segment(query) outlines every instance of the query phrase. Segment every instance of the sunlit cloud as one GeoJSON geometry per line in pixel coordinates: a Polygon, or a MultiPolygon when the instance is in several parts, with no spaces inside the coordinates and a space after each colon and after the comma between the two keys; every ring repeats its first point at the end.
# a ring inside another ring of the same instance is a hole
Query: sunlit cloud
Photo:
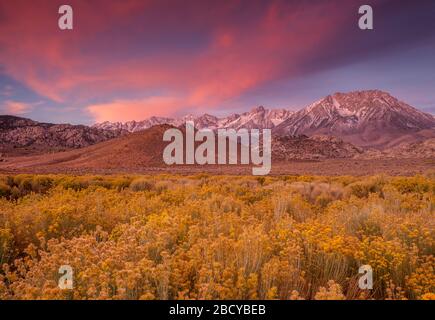
{"type": "MultiPolygon", "coordinates": [[[[167,37],[176,39],[179,21],[156,1],[148,1],[145,6],[142,1],[130,1],[123,6],[112,2],[72,3],[78,13],[77,30],[67,34],[55,29],[49,21],[57,19],[55,3],[46,1],[44,5],[38,5],[30,14],[28,9],[23,11],[28,2],[18,1],[16,5],[3,5],[5,16],[15,23],[0,23],[0,32],[5,35],[0,40],[5,49],[0,55],[7,73],[42,96],[57,102],[84,101],[91,99],[106,100],[112,94],[115,101],[127,99],[126,92],[134,93],[160,90],[176,92],[187,100],[178,101],[178,105],[185,105],[200,109],[205,105],[215,107],[267,81],[295,71],[306,55],[328,41],[334,34],[339,25],[330,21],[340,12],[326,16],[320,13],[335,5],[307,5],[311,9],[295,7],[280,1],[270,2],[250,2],[248,13],[255,18],[242,24],[236,19],[241,5],[232,4],[212,3],[216,14],[205,19],[200,11],[206,7],[198,1],[191,1],[191,5],[183,7],[177,5],[173,12],[184,12],[189,18],[184,20],[194,29],[204,30],[207,40],[202,44],[195,43],[195,38],[190,39],[186,46],[198,46],[197,50],[177,51],[163,49],[157,54],[148,54],[147,39],[152,42],[154,35],[136,36],[131,41],[143,41],[142,53],[133,52],[135,45],[126,43],[126,47],[117,46],[117,42],[124,42],[124,38],[132,38],[130,30],[146,33],[140,24],[147,24],[141,19],[135,19],[139,12],[146,14],[150,10],[162,16],[162,22],[155,18],[152,22],[163,39],[167,37]],[[113,31],[112,50],[108,52],[99,50],[109,45],[104,41],[106,32],[113,31]],[[105,7],[106,18],[99,14],[97,19],[90,13],[99,12],[99,7],[105,7]],[[303,23],[312,26],[309,34],[299,32],[303,23]],[[121,56],[117,60],[111,53],[121,56]],[[117,25],[125,29],[116,29],[117,25]]],[[[149,112],[133,112],[137,117],[149,112]]],[[[95,106],[88,106],[88,110],[95,110],[95,106]]]]}
{"type": "MultiPolygon", "coordinates": [[[[70,0],[75,16],[73,32],[64,32],[57,29],[58,8],[62,0],[41,0],[34,4],[26,0],[0,2],[0,25],[0,70],[10,79],[61,109],[73,106],[80,109],[94,121],[132,119],[140,120],[149,115],[175,115],[186,109],[193,111],[233,110],[232,103],[245,95],[282,80],[291,81],[300,78],[308,78],[311,73],[337,68],[380,52],[382,48],[394,48],[397,44],[414,42],[426,35],[422,30],[410,31],[407,40],[388,35],[394,32],[394,23],[383,27],[389,34],[380,33],[362,34],[356,29],[355,18],[360,1],[354,0],[312,1],[308,2],[271,0],[209,1],[191,0],[169,3],[159,0],[128,0],[122,1],[100,0],[88,1],[70,0]],[[98,104],[94,101],[106,101],[98,104]]],[[[6,95],[11,91],[0,90],[0,94],[11,100],[27,100],[6,95]]],[[[286,93],[275,89],[270,95],[287,97],[286,93]]],[[[373,6],[387,4],[388,0],[374,0],[373,6]]],[[[357,87],[357,77],[353,76],[345,82],[353,81],[357,87]]],[[[268,100],[257,102],[268,104],[268,100]]],[[[383,24],[377,20],[377,27],[383,24]]],[[[253,105],[243,105],[249,109],[253,105]]]]}
{"type": "Polygon", "coordinates": [[[145,99],[135,100],[117,100],[112,102],[99,104],[94,104],[87,107],[88,112],[92,115],[97,122],[110,121],[119,121],[123,122],[138,119],[144,119],[153,116],[169,116],[178,108],[182,107],[181,100],[169,97],[149,97],[145,99]]]}
{"type": "Polygon", "coordinates": [[[8,101],[0,102],[0,113],[10,115],[23,115],[30,112],[35,107],[41,103],[37,102],[39,103],[29,103],[21,102],[17,101],[7,100],[8,101]]]}

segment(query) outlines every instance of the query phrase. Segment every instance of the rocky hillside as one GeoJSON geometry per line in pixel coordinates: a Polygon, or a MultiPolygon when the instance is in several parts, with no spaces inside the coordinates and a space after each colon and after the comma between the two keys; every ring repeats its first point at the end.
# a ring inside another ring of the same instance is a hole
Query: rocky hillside
{"type": "Polygon", "coordinates": [[[0,116],[0,153],[3,155],[17,155],[43,153],[84,147],[114,138],[122,134],[122,130],[105,130],[81,125],[59,124],[40,123],[29,119],[12,116],[0,116]]]}
{"type": "Polygon", "coordinates": [[[435,137],[427,140],[410,143],[405,142],[401,144],[394,147],[383,150],[370,149],[365,152],[356,158],[371,159],[401,158],[426,159],[431,159],[435,160],[435,137]]]}
{"type": "MultiPolygon", "coordinates": [[[[71,170],[79,172],[89,172],[97,170],[102,170],[106,172],[138,172],[147,168],[164,168],[177,171],[179,166],[168,166],[164,164],[162,154],[168,142],[161,141],[165,130],[173,127],[166,125],[158,125],[153,127],[90,146],[65,152],[37,155],[7,159],[0,165],[0,170],[19,170],[30,169],[47,170],[47,172],[60,172],[64,170],[71,170]]],[[[286,136],[273,139],[272,144],[272,160],[275,164],[285,162],[289,160],[319,160],[337,158],[351,158],[361,152],[361,150],[336,138],[320,136],[310,137],[304,136],[292,137],[286,136]]],[[[211,166],[187,165],[196,170],[203,170],[211,166]]],[[[194,143],[197,147],[200,142],[194,143]]],[[[240,148],[238,152],[240,158],[240,148]]]]}
{"type": "Polygon", "coordinates": [[[149,167],[158,167],[164,165],[162,156],[164,148],[168,143],[162,141],[163,133],[172,126],[166,125],[158,125],[148,129],[133,133],[124,135],[110,140],[82,148],[63,152],[36,155],[7,159],[0,165],[0,169],[45,168],[55,171],[62,169],[89,170],[97,170],[101,169],[114,170],[138,170],[149,167]]]}
{"type": "Polygon", "coordinates": [[[318,135],[310,137],[303,135],[298,136],[279,136],[275,137],[272,146],[272,151],[273,159],[277,161],[294,160],[319,160],[328,159],[351,158],[363,154],[363,150],[338,138],[318,135]]]}

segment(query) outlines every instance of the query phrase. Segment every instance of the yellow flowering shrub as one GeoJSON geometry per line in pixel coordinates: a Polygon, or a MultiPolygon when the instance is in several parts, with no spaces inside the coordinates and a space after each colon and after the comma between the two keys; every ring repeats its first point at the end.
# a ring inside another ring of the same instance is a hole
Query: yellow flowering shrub
{"type": "Polygon", "coordinates": [[[160,175],[148,176],[123,175],[113,176],[24,175],[0,176],[0,299],[319,299],[435,299],[435,259],[434,178],[422,176],[408,177],[349,177],[282,176],[278,177],[218,176],[201,174],[194,176],[160,175]],[[358,287],[359,269],[363,265],[371,265],[374,275],[373,290],[363,290],[358,287]],[[64,265],[72,266],[73,273],[73,289],[60,289],[59,284],[59,268],[64,265]]]}

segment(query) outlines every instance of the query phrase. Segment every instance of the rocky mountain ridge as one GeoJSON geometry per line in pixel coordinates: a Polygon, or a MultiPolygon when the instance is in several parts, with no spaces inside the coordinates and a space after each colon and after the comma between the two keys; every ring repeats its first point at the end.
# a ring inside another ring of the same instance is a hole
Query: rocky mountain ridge
{"type": "Polygon", "coordinates": [[[7,154],[11,153],[20,155],[60,151],[88,146],[114,138],[125,133],[121,130],[107,130],[80,125],[43,123],[24,118],[12,116],[2,116],[0,118],[0,154],[7,154]]]}

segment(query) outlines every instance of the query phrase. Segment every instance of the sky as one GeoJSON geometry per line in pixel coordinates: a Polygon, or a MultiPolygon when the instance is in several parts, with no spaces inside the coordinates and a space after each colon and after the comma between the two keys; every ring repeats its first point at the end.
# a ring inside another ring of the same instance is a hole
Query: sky
{"type": "Polygon", "coordinates": [[[297,110],[329,94],[356,90],[377,89],[383,90],[419,109],[435,114],[435,1],[431,0],[312,0],[308,1],[276,0],[82,0],[0,0],[0,113],[21,116],[45,122],[83,124],[110,121],[142,120],[151,116],[177,116],[208,113],[219,116],[248,111],[256,106],[297,110]],[[366,3],[373,7],[374,30],[361,30],[358,26],[358,8],[366,3]],[[69,4],[73,9],[74,30],[59,30],[59,6],[69,4]]]}

